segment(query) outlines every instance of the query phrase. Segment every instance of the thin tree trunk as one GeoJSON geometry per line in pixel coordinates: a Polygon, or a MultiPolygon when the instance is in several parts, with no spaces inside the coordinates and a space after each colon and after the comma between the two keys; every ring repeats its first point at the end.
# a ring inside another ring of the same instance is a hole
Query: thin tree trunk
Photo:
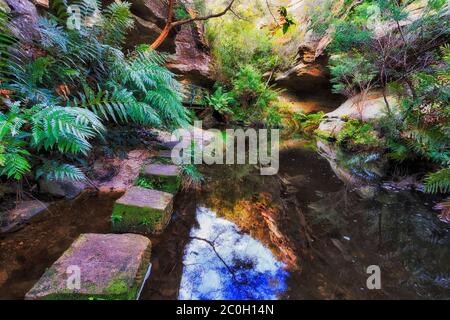
{"type": "Polygon", "coordinates": [[[383,86],[382,95],[383,93],[383,98],[387,108],[389,116],[390,114],[391,116],[391,110],[386,94],[386,88],[387,87],[383,86]]]}
{"type": "Polygon", "coordinates": [[[157,49],[164,41],[168,36],[173,26],[172,27],[173,17],[173,12],[175,0],[169,0],[169,3],[167,17],[167,21],[165,26],[161,33],[155,41],[151,44],[151,48],[153,49],[157,49]]]}

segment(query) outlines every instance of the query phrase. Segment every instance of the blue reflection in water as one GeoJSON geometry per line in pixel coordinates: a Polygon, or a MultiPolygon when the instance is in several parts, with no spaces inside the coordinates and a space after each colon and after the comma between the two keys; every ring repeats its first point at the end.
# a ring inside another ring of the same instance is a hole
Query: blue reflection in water
{"type": "Polygon", "coordinates": [[[190,235],[192,239],[186,248],[183,262],[184,266],[180,289],[179,298],[183,300],[192,299],[206,300],[219,299],[229,300],[234,299],[239,300],[252,299],[256,300],[269,299],[277,299],[278,295],[284,292],[287,288],[286,281],[288,274],[284,269],[285,265],[276,259],[270,250],[248,235],[243,233],[235,224],[227,220],[217,217],[215,213],[205,208],[197,208],[198,228],[192,228],[190,235]]]}

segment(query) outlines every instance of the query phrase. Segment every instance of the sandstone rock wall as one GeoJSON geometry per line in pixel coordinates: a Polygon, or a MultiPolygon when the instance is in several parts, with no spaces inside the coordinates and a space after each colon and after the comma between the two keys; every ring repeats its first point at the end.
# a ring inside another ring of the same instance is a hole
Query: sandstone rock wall
{"type": "Polygon", "coordinates": [[[14,35],[23,42],[29,44],[34,40],[39,38],[39,34],[37,26],[38,17],[38,13],[36,7],[31,1],[27,0],[4,0],[8,6],[10,10],[11,14],[11,20],[10,27],[14,35]]]}
{"type": "MultiPolygon", "coordinates": [[[[158,50],[172,54],[168,63],[168,67],[188,81],[198,85],[207,85],[211,84],[209,65],[211,61],[210,50],[204,39],[204,28],[202,23],[190,23],[179,27],[172,30],[169,36],[158,50]]],[[[129,32],[127,40],[127,47],[131,48],[141,43],[151,44],[158,37],[166,22],[167,12],[167,8],[162,1],[156,0],[129,0],[132,4],[131,9],[135,19],[135,27],[129,32]]],[[[182,0],[183,5],[188,9],[193,9],[193,3],[189,0],[182,0]]]]}

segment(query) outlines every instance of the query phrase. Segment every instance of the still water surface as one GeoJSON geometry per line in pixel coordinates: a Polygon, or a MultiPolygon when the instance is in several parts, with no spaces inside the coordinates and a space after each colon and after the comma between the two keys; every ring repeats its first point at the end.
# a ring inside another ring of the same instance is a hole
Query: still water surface
{"type": "MultiPolygon", "coordinates": [[[[176,212],[167,230],[160,237],[153,237],[152,272],[142,294],[141,299],[345,299],[450,298],[450,226],[437,218],[437,213],[432,210],[435,200],[415,192],[378,189],[374,194],[364,197],[355,188],[341,181],[326,159],[301,141],[289,141],[281,153],[279,176],[260,176],[258,168],[245,165],[204,167],[206,182],[202,190],[178,195],[176,202],[176,212]],[[380,265],[382,284],[381,290],[368,290],[366,286],[368,265],[380,265]]],[[[111,232],[109,218],[113,204],[119,194],[86,194],[76,200],[58,202],[22,229],[14,233],[0,236],[0,299],[21,299],[43,273],[70,245],[82,233],[90,232],[105,233],[111,232]]]]}

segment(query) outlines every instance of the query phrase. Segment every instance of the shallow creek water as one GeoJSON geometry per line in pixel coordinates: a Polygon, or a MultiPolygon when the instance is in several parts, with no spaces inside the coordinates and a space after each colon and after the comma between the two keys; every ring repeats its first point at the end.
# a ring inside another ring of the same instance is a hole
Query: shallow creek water
{"type": "MultiPolygon", "coordinates": [[[[365,200],[337,178],[328,161],[299,141],[290,141],[282,151],[280,157],[280,172],[278,176],[260,176],[258,168],[248,165],[202,167],[206,178],[205,186],[199,191],[179,194],[176,199],[174,217],[162,236],[152,237],[152,273],[141,295],[141,299],[347,299],[450,298],[450,226],[437,218],[432,199],[421,194],[407,191],[395,192],[381,189],[374,197],[365,200]],[[381,290],[368,290],[366,285],[368,265],[378,265],[381,269],[381,290]]],[[[110,233],[110,215],[113,204],[120,194],[91,194],[87,193],[75,200],[57,202],[23,228],[13,233],[0,236],[0,299],[21,299],[45,271],[70,245],[82,233],[110,233]]]]}

